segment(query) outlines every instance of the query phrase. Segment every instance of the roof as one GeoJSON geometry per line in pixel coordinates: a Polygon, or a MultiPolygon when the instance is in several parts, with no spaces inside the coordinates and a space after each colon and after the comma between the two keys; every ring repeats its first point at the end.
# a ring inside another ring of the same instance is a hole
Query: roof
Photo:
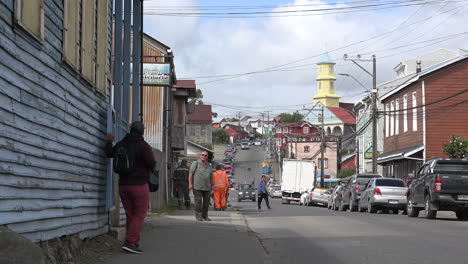
{"type": "Polygon", "coordinates": [[[195,105],[194,110],[193,112],[188,115],[188,121],[191,122],[207,122],[211,123],[212,121],[212,110],[211,105],[197,104],[199,105],[195,105]]]}
{"type": "Polygon", "coordinates": [[[301,127],[306,124],[312,127],[313,125],[306,121],[301,121],[297,122],[280,122],[276,124],[276,126],[285,127],[301,127]]]}
{"type": "Polygon", "coordinates": [[[318,64],[322,64],[329,63],[335,64],[334,60],[333,62],[332,60],[329,56],[328,52],[324,53],[322,57],[320,59],[318,63],[318,64]]]}
{"type": "Polygon", "coordinates": [[[382,153],[378,159],[378,163],[383,163],[388,161],[395,160],[404,159],[409,157],[420,151],[424,150],[424,145],[415,145],[417,146],[413,146],[389,152],[383,153],[382,153]]]}
{"type": "Polygon", "coordinates": [[[348,155],[342,156],[341,164],[342,163],[348,160],[349,159],[350,159],[356,156],[356,153],[353,153],[348,155]]]}
{"type": "Polygon", "coordinates": [[[203,150],[208,152],[210,153],[214,153],[214,151],[205,147],[202,146],[191,141],[187,140],[186,141],[187,143],[196,147],[203,150]]]}
{"type": "Polygon", "coordinates": [[[383,95],[380,100],[384,100],[390,96],[394,94],[411,84],[418,81],[422,77],[432,73],[438,70],[468,58],[468,54],[464,54],[464,55],[451,59],[447,60],[443,62],[427,68],[423,70],[419,73],[417,73],[411,78],[394,89],[383,95]]]}
{"type": "Polygon", "coordinates": [[[339,107],[327,107],[331,112],[345,124],[351,125],[355,125],[356,123],[356,118],[353,112],[346,109],[347,108],[339,107]]]}
{"type": "Polygon", "coordinates": [[[177,80],[177,82],[172,87],[179,88],[196,89],[196,85],[195,80],[177,80]]]}
{"type": "Polygon", "coordinates": [[[354,103],[344,103],[340,102],[339,105],[339,107],[343,108],[351,112],[355,111],[354,110],[354,103]]]}

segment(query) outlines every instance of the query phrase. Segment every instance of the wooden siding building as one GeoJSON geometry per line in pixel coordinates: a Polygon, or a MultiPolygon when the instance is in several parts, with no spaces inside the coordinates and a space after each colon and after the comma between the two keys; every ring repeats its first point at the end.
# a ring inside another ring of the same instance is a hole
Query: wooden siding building
{"type": "Polygon", "coordinates": [[[85,1],[19,0],[0,1],[0,225],[3,225],[35,242],[47,240],[67,235],[76,234],[83,238],[107,232],[109,225],[106,203],[106,160],[103,149],[106,139],[107,107],[110,100],[108,73],[110,69],[111,42],[112,0],[85,1]]]}
{"type": "Polygon", "coordinates": [[[385,95],[380,99],[385,108],[384,115],[384,152],[379,158],[378,162],[384,167],[383,171],[384,176],[404,179],[410,173],[416,173],[425,160],[435,157],[447,157],[443,152],[443,144],[449,142],[453,134],[468,138],[468,123],[464,122],[468,113],[465,105],[468,98],[468,83],[466,79],[468,75],[468,54],[460,56],[443,62],[416,73],[414,77],[385,95]]]}

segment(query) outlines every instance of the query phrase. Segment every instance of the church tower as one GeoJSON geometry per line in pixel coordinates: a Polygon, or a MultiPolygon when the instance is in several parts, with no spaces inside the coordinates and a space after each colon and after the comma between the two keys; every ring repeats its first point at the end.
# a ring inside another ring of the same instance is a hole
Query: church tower
{"type": "Polygon", "coordinates": [[[326,52],[322,57],[317,64],[318,65],[317,82],[317,94],[313,97],[314,105],[319,102],[326,106],[331,107],[339,107],[339,99],[340,97],[335,94],[335,84],[336,78],[334,74],[334,68],[335,62],[332,61],[326,52]]]}

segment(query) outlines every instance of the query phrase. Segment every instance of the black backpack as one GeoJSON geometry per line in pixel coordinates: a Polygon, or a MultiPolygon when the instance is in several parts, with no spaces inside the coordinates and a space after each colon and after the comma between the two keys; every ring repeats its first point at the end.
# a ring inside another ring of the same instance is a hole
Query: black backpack
{"type": "Polygon", "coordinates": [[[134,171],[135,160],[136,152],[136,146],[126,140],[123,140],[114,147],[115,151],[114,155],[113,164],[114,172],[123,175],[127,175],[134,171]]]}

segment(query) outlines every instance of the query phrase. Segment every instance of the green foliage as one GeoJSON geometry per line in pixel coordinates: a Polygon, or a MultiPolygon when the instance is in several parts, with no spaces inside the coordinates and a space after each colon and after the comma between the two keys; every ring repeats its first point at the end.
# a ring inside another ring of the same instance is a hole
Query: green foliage
{"type": "Polygon", "coordinates": [[[292,114],[286,113],[282,113],[277,116],[281,117],[281,122],[298,122],[300,121],[305,117],[297,111],[292,114]]]}
{"type": "Polygon", "coordinates": [[[350,169],[346,169],[338,171],[338,172],[336,177],[339,178],[345,178],[352,175],[356,172],[356,169],[354,168],[348,168],[350,169]]]}
{"type": "Polygon", "coordinates": [[[452,135],[452,136],[451,140],[447,143],[443,145],[443,152],[449,156],[451,158],[457,158],[459,159],[467,157],[468,153],[468,139],[465,139],[458,135],[452,135]]]}
{"type": "Polygon", "coordinates": [[[208,149],[213,150],[213,144],[209,143],[202,143],[198,144],[208,149]]]}
{"type": "Polygon", "coordinates": [[[227,131],[220,129],[216,129],[218,130],[213,130],[212,135],[212,139],[215,144],[228,144],[229,142],[229,135],[227,131]]]}
{"type": "Polygon", "coordinates": [[[218,113],[214,112],[212,112],[212,116],[213,118],[217,118],[218,117],[218,113]]]}

